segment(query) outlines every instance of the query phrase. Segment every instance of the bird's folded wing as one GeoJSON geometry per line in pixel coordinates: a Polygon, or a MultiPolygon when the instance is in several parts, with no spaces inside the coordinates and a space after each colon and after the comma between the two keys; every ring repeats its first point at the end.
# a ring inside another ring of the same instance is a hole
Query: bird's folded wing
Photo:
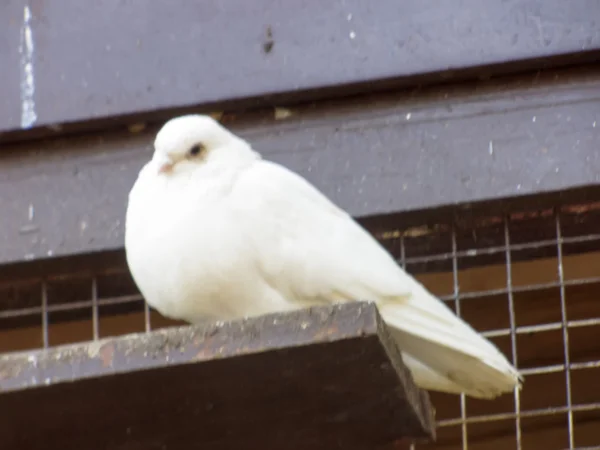
{"type": "Polygon", "coordinates": [[[302,177],[277,164],[266,161],[259,161],[240,176],[231,194],[232,203],[239,214],[236,219],[256,250],[261,272],[281,289],[299,301],[306,299],[351,300],[371,300],[410,295],[412,280],[402,271],[394,260],[370,234],[302,177]]]}

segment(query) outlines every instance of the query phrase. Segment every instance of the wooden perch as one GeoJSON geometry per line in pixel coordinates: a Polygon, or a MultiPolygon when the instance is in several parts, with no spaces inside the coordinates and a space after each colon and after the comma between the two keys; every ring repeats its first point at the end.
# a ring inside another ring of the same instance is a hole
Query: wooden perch
{"type": "Polygon", "coordinates": [[[175,450],[184,449],[238,450],[247,449],[382,449],[410,438],[432,438],[434,434],[433,415],[427,394],[416,388],[374,305],[366,303],[351,303],[345,305],[315,308],[231,322],[165,329],[28,353],[0,355],[0,433],[3,448],[24,450],[43,449],[103,450],[110,449],[175,450]]]}

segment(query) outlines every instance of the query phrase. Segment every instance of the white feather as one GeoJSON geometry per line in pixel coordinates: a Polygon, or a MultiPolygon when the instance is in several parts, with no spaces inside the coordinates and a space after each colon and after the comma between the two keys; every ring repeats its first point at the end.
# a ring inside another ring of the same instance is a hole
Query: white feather
{"type": "Polygon", "coordinates": [[[424,388],[491,398],[520,386],[519,374],[492,344],[476,332],[402,269],[371,235],[303,178],[281,166],[264,160],[244,141],[233,135],[211,119],[201,116],[183,116],[167,123],[157,135],[155,157],[141,172],[131,192],[127,214],[126,247],[128,262],[135,281],[148,302],[166,316],[194,322],[207,318],[229,319],[297,309],[310,305],[357,300],[374,300],[392,331],[417,384],[424,388]],[[196,162],[184,156],[194,143],[202,143],[207,150],[196,162]],[[167,159],[173,163],[173,173],[158,174],[156,164],[167,159]]]}

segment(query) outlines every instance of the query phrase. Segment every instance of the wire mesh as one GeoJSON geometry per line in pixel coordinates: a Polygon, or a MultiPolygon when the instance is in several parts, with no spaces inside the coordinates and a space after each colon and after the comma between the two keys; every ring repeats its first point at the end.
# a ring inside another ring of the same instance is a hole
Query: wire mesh
{"type": "MultiPolygon", "coordinates": [[[[506,262],[506,280],[508,300],[511,346],[512,365],[518,366],[518,361],[516,339],[516,324],[513,287],[512,282],[511,259],[510,240],[510,236],[507,217],[504,221],[505,254],[506,262]]],[[[522,446],[520,395],[520,390],[514,389],[515,428],[516,449],[521,450],[522,446]]]]}
{"type": "MultiPolygon", "coordinates": [[[[494,342],[525,375],[524,390],[489,401],[439,393],[431,393],[438,420],[438,439],[436,443],[412,445],[417,449],[461,449],[465,450],[516,449],[600,449],[600,391],[595,387],[600,373],[600,305],[597,298],[600,291],[600,234],[596,225],[600,220],[600,205],[576,205],[555,211],[529,211],[439,224],[392,230],[379,237],[381,241],[406,269],[480,332],[494,342]]],[[[135,332],[144,332],[181,323],[163,318],[145,304],[124,266],[92,271],[81,268],[75,272],[58,275],[50,273],[41,278],[24,278],[0,285],[0,352],[26,350],[135,332]]]]}

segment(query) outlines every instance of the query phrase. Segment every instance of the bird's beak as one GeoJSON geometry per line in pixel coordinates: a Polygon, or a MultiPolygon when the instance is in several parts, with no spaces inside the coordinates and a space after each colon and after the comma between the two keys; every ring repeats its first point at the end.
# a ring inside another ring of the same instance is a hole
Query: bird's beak
{"type": "Polygon", "coordinates": [[[158,169],[158,173],[160,174],[169,173],[171,172],[174,164],[172,160],[169,158],[164,158],[157,162],[158,169]]]}

